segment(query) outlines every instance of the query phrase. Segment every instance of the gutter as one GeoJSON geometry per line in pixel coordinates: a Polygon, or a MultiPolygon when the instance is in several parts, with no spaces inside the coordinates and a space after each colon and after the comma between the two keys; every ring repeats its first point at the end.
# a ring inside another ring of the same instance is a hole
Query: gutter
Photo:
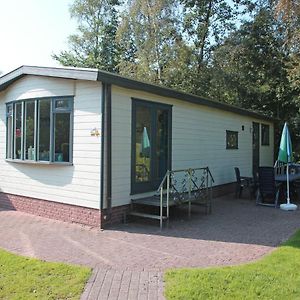
{"type": "Polygon", "coordinates": [[[103,181],[104,173],[104,132],[105,124],[104,120],[105,102],[104,100],[105,96],[105,85],[106,84],[102,83],[102,87],[101,104],[101,153],[100,176],[100,208],[99,206],[100,212],[100,225],[102,216],[101,215],[104,205],[104,179],[103,181]]]}
{"type": "Polygon", "coordinates": [[[112,180],[111,175],[111,166],[112,162],[111,147],[112,143],[111,142],[111,84],[106,83],[102,81],[102,99],[101,108],[102,114],[101,127],[101,190],[100,207],[101,227],[102,229],[102,220],[109,221],[111,218],[111,211],[112,205],[111,196],[112,192],[111,183],[112,180]],[[104,215],[102,214],[105,208],[108,212],[104,215]]]}

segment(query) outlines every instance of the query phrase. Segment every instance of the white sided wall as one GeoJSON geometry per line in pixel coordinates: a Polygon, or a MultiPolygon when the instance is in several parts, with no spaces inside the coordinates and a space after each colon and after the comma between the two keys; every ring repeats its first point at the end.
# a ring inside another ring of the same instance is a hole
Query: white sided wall
{"type": "Polygon", "coordinates": [[[90,133],[93,128],[97,128],[101,131],[101,82],[80,81],[33,76],[25,76],[10,86],[10,87],[0,94],[0,191],[25,196],[93,208],[99,208],[100,194],[100,181],[101,137],[90,136],[90,133]],[[6,118],[5,113],[6,109],[5,102],[16,100],[53,96],[69,96],[74,94],[74,124],[73,147],[73,166],[68,166],[29,164],[25,164],[5,161],[6,149],[5,143],[6,139],[6,118]]]}
{"type": "Polygon", "coordinates": [[[165,103],[173,105],[172,112],[172,169],[179,169],[193,167],[202,167],[209,166],[214,177],[216,185],[226,184],[235,181],[234,167],[239,166],[242,176],[252,176],[252,121],[270,125],[270,146],[260,146],[260,165],[267,166],[273,166],[273,159],[274,129],[272,123],[257,119],[203,106],[192,104],[182,101],[117,87],[114,86],[112,92],[112,205],[117,206],[127,204],[130,202],[131,197],[140,197],[141,195],[130,196],[131,164],[131,114],[132,102],[131,97],[137,98],[143,100],[165,103]],[[226,150],[226,130],[238,131],[239,149],[235,150],[226,150]],[[241,129],[244,125],[244,131],[241,129]]]}

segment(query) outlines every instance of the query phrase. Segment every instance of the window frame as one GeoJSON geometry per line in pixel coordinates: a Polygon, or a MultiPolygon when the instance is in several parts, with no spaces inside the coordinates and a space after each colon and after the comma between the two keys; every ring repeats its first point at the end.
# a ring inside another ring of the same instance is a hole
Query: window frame
{"type": "Polygon", "coordinates": [[[31,159],[31,160],[26,158],[26,152],[27,134],[27,126],[26,122],[27,118],[27,103],[34,102],[34,127],[33,131],[34,139],[34,149],[35,153],[34,157],[36,157],[37,141],[36,137],[37,121],[38,116],[37,113],[37,101],[35,100],[28,100],[23,102],[23,111],[24,109],[23,116],[24,120],[23,121],[23,145],[22,149],[23,155],[23,160],[28,161],[34,161],[37,159],[31,159]]]}
{"type": "Polygon", "coordinates": [[[6,106],[6,143],[6,159],[12,159],[13,157],[13,150],[14,152],[13,145],[13,137],[12,132],[14,132],[14,120],[13,105],[12,103],[8,103],[6,106]],[[9,132],[8,129],[8,120],[10,116],[11,118],[11,123],[10,130],[11,128],[10,138],[10,142],[9,144],[8,141],[9,132]],[[8,108],[11,107],[11,112],[9,115],[8,108]],[[9,146],[9,145],[10,144],[10,154],[8,158],[9,146]]]}
{"type": "MultiPolygon", "coordinates": [[[[52,152],[51,158],[54,163],[62,164],[60,163],[66,163],[66,162],[55,161],[55,130],[56,118],[57,114],[69,113],[70,115],[70,119],[69,140],[69,162],[73,162],[73,108],[74,102],[69,99],[68,106],[67,108],[55,108],[55,102],[66,98],[62,97],[59,98],[55,97],[52,102],[51,100],[51,104],[52,110],[50,120],[50,130],[51,134],[50,135],[50,148],[52,152]],[[51,122],[52,119],[52,124],[51,122]]],[[[66,99],[67,101],[67,96],[66,99]]]]}
{"type": "Polygon", "coordinates": [[[226,149],[229,150],[237,150],[239,149],[238,146],[239,145],[238,140],[238,133],[240,132],[231,130],[226,130],[226,149]],[[232,146],[229,143],[229,134],[234,134],[236,137],[236,145],[232,146]]]}
{"type": "Polygon", "coordinates": [[[261,145],[264,146],[270,146],[270,125],[261,123],[261,145]],[[265,136],[266,132],[263,130],[267,129],[267,141],[265,140],[265,136]]]}
{"type": "Polygon", "coordinates": [[[30,98],[12,101],[6,103],[6,160],[12,162],[24,163],[41,164],[73,165],[73,134],[74,112],[74,96],[68,95],[64,96],[30,98]],[[55,118],[58,113],[68,113],[70,118],[69,145],[69,161],[55,161],[55,118]],[[50,100],[50,123],[49,160],[39,160],[39,152],[40,114],[40,101],[50,100]],[[25,143],[26,135],[25,129],[26,127],[26,103],[33,101],[35,102],[34,109],[35,109],[34,116],[35,116],[34,123],[34,145],[35,155],[34,160],[26,159],[25,143]],[[20,103],[22,104],[21,137],[21,159],[15,157],[15,142],[16,124],[15,126],[16,119],[15,115],[16,111],[15,106],[20,103]],[[11,107],[12,111],[12,125],[10,136],[11,134],[10,158],[8,151],[9,147],[8,142],[9,131],[8,130],[8,120],[9,118],[8,107],[11,107]],[[68,107],[64,108],[55,108],[55,102],[61,100],[64,99],[68,101],[68,107]]]}
{"type": "MultiPolygon", "coordinates": [[[[135,160],[136,158],[136,137],[135,133],[136,117],[136,110],[138,106],[142,106],[150,108],[151,112],[151,136],[154,136],[153,133],[156,133],[156,126],[155,122],[156,118],[155,117],[159,109],[166,110],[168,111],[168,150],[167,169],[171,169],[172,161],[172,107],[174,106],[168,104],[135,98],[132,98],[131,117],[131,193],[129,194],[133,195],[137,194],[156,190],[161,182],[162,178],[157,179],[153,177],[154,171],[154,159],[151,158],[150,175],[150,180],[145,182],[136,182],[135,178],[136,178],[135,160]]],[[[151,157],[154,158],[154,154],[156,150],[156,141],[152,139],[151,157]]]]}

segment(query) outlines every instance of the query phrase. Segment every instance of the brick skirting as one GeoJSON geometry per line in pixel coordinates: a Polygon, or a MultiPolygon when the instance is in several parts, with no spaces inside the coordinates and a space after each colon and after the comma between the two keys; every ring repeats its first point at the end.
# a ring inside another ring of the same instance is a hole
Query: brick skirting
{"type": "MultiPolygon", "coordinates": [[[[71,223],[76,223],[96,227],[100,227],[102,228],[108,225],[119,223],[123,222],[126,215],[130,208],[130,204],[114,207],[112,208],[110,212],[106,209],[102,210],[101,217],[98,209],[89,208],[45,200],[22,196],[4,193],[0,193],[0,207],[7,209],[20,211],[43,217],[71,223]]],[[[235,183],[229,183],[231,184],[220,185],[213,188],[213,197],[217,197],[226,194],[234,192],[235,183]]]]}
{"type": "Polygon", "coordinates": [[[62,221],[72,223],[77,223],[94,227],[100,227],[101,224],[99,210],[90,208],[50,201],[27,197],[4,193],[0,193],[0,207],[11,210],[15,210],[24,212],[39,216],[62,221]]]}
{"type": "Polygon", "coordinates": [[[224,184],[216,186],[214,186],[212,190],[213,198],[214,198],[226,195],[226,194],[230,194],[235,192],[236,183],[235,182],[231,182],[233,183],[224,184]]]}
{"type": "Polygon", "coordinates": [[[128,203],[127,205],[125,205],[114,207],[111,210],[111,214],[108,213],[110,212],[106,209],[102,210],[102,219],[101,223],[104,228],[105,228],[105,226],[113,224],[122,223],[125,221],[126,215],[129,212],[130,206],[128,203]]]}

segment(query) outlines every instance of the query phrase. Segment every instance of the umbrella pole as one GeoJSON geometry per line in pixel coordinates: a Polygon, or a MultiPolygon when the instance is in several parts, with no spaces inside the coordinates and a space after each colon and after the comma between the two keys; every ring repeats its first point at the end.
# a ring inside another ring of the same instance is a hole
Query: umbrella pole
{"type": "Polygon", "coordinates": [[[287,163],[287,168],[286,172],[287,176],[287,204],[290,204],[290,198],[289,183],[289,163],[287,163]]]}
{"type": "Polygon", "coordinates": [[[290,198],[289,181],[289,163],[287,163],[287,174],[286,172],[287,180],[287,203],[283,204],[280,205],[280,209],[288,211],[293,211],[297,209],[297,205],[290,203],[290,198]]]}

